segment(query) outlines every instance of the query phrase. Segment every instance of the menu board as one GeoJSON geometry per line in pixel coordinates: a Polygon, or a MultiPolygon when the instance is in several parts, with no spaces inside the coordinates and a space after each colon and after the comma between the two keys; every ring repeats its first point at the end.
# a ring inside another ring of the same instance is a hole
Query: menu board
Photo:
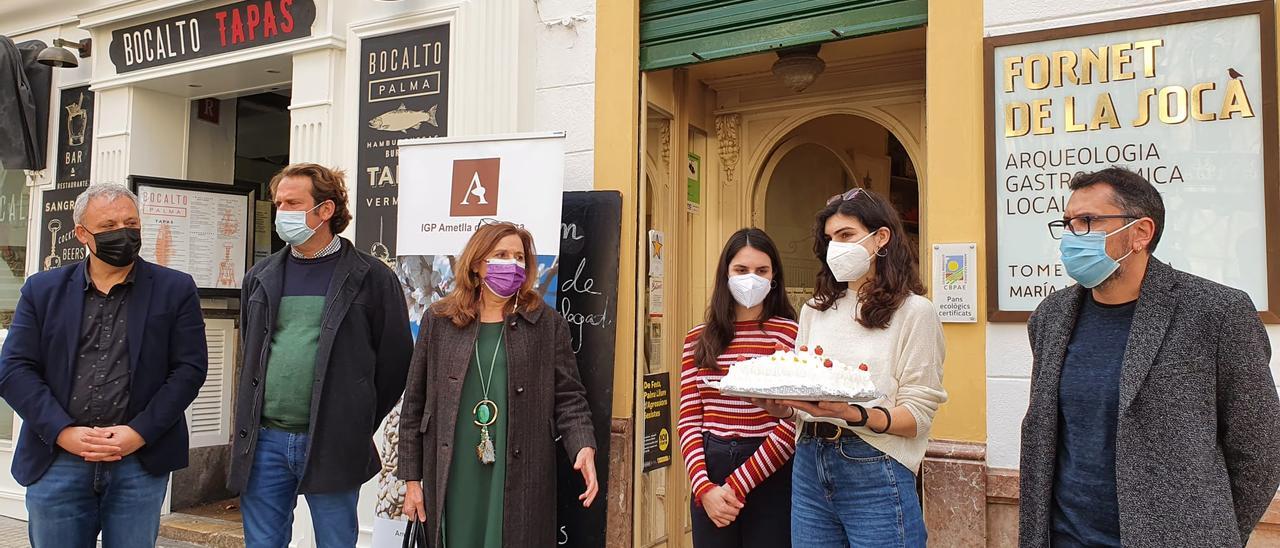
{"type": "Polygon", "coordinates": [[[143,241],[140,255],[144,260],[190,274],[204,294],[209,295],[216,291],[239,291],[250,251],[251,230],[254,225],[251,214],[252,191],[241,187],[186,181],[133,177],[132,181],[139,198],[143,241]]]}

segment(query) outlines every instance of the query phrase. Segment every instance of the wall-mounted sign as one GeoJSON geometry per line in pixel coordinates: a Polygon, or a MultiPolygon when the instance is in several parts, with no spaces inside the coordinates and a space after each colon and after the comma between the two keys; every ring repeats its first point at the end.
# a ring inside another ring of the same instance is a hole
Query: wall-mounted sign
{"type": "Polygon", "coordinates": [[[310,36],[316,16],[314,0],[246,0],[217,7],[124,28],[113,31],[108,55],[119,73],[123,73],[272,44],[310,36]]]}
{"type": "Polygon", "coordinates": [[[701,196],[702,166],[701,158],[697,154],[689,153],[688,155],[685,173],[687,184],[687,212],[696,213],[700,210],[701,196]]]}
{"type": "Polygon", "coordinates": [[[130,181],[139,198],[140,217],[142,222],[142,248],[139,255],[146,261],[190,274],[204,296],[237,296],[251,255],[254,208],[253,191],[245,187],[133,176],[130,181]]]}
{"type": "Polygon", "coordinates": [[[221,100],[214,98],[206,98],[195,101],[195,107],[197,110],[197,119],[215,124],[220,124],[220,110],[221,100]]]}
{"type": "Polygon", "coordinates": [[[1276,58],[1273,5],[1267,1],[986,39],[988,192],[989,254],[989,304],[993,321],[1023,321],[1047,294],[1072,285],[1046,224],[1065,215],[1071,176],[1120,164],[1138,172],[1161,191],[1167,211],[1165,229],[1154,256],[1180,269],[1244,290],[1269,320],[1280,319],[1280,196],[1277,166],[1276,58]]]}
{"type": "Polygon", "coordinates": [[[643,452],[643,471],[647,472],[669,466],[672,460],[672,444],[673,434],[671,416],[671,397],[669,374],[665,372],[646,374],[643,378],[643,397],[644,427],[642,448],[643,452]]]}
{"type": "Polygon", "coordinates": [[[960,323],[973,323],[977,321],[978,302],[977,293],[976,244],[971,243],[961,244],[937,244],[933,246],[932,275],[932,297],[941,322],[960,323]]]}
{"type": "MultiPolygon", "coordinates": [[[[397,256],[397,215],[399,199],[399,154],[398,141],[402,139],[445,136],[447,131],[448,85],[450,50],[450,25],[443,24],[389,35],[366,38],[361,41],[359,106],[358,157],[355,176],[359,186],[357,191],[355,245],[389,263],[397,256]]],[[[448,253],[459,253],[460,247],[448,253]]]]}
{"type": "Polygon", "coordinates": [[[41,272],[76,262],[85,258],[86,249],[74,236],[73,208],[76,197],[88,187],[92,154],[92,131],[94,116],[94,94],[87,85],[60,90],[59,114],[55,185],[53,189],[45,190],[42,194],[40,245],[37,250],[40,256],[39,267],[41,272]]]}

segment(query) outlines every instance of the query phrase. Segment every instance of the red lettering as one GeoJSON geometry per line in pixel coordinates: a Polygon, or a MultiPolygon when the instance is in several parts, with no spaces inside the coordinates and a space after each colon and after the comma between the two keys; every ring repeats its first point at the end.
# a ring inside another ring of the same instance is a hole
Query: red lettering
{"type": "Polygon", "coordinates": [[[236,44],[245,42],[245,39],[243,23],[238,8],[233,8],[232,13],[232,44],[236,44]]]}
{"type": "MultiPolygon", "coordinates": [[[[221,41],[221,46],[226,47],[227,43],[227,38],[225,22],[226,12],[218,12],[214,15],[218,22],[221,41]]],[[[195,28],[191,30],[195,33],[195,28]]]]}
{"type": "Polygon", "coordinates": [[[294,0],[280,0],[280,9],[283,20],[279,27],[281,31],[287,34],[292,32],[294,27],[294,20],[292,15],[289,10],[294,0]]]}
{"type": "Polygon", "coordinates": [[[263,38],[269,38],[279,32],[279,31],[276,25],[276,20],[271,0],[267,0],[264,5],[263,25],[263,38]]]}
{"type": "Polygon", "coordinates": [[[255,40],[255,32],[261,21],[260,16],[259,6],[255,4],[249,4],[246,8],[246,16],[249,33],[249,40],[255,40]]]}

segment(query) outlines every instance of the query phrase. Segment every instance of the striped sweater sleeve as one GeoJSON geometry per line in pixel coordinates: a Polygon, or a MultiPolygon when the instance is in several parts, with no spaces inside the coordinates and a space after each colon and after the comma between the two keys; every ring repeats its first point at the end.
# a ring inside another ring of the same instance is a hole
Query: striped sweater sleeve
{"type": "MultiPolygon", "coordinates": [[[[776,419],[777,423],[765,440],[747,461],[740,466],[727,478],[726,483],[734,492],[740,500],[745,500],[748,493],[784,465],[793,455],[795,451],[796,427],[794,421],[789,419],[776,419]]],[[[795,324],[778,325],[770,324],[770,333],[789,349],[793,349],[797,333],[795,324]]]]}
{"type": "Polygon", "coordinates": [[[701,332],[701,327],[695,327],[686,337],[683,352],[681,370],[680,399],[677,429],[687,472],[691,483],[693,500],[699,505],[703,495],[717,486],[710,481],[707,472],[703,447],[703,405],[698,383],[699,370],[694,359],[694,349],[701,332]]]}

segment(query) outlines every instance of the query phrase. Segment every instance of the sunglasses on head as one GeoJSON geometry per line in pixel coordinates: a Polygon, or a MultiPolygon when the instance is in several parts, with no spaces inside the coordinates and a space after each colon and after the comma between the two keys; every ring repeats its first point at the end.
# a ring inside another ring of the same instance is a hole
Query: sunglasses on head
{"type": "Polygon", "coordinates": [[[855,188],[848,191],[834,195],[827,200],[826,205],[830,205],[839,201],[847,201],[851,200],[861,193],[862,188],[855,188]]]}

